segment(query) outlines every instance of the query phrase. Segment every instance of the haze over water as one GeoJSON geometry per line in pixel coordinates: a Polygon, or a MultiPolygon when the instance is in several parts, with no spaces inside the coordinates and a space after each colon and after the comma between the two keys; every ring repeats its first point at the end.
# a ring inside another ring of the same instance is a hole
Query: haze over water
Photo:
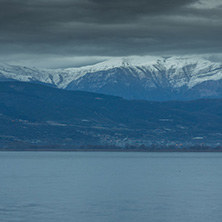
{"type": "Polygon", "coordinates": [[[59,222],[63,221],[92,222],[145,222],[150,221],[179,222],[220,222],[222,217],[222,153],[152,153],[76,152],[71,153],[59,152],[0,152],[0,221],[9,222],[59,222]]]}

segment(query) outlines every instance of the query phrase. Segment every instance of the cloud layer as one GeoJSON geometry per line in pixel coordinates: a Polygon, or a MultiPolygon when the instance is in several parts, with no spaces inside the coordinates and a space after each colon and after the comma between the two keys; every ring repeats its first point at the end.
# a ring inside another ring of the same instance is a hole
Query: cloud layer
{"type": "Polygon", "coordinates": [[[11,60],[13,62],[20,61],[32,60],[45,61],[47,58],[50,66],[54,65],[49,63],[59,57],[63,62],[75,57],[90,58],[109,56],[146,55],[186,54],[209,53],[220,53],[222,49],[222,43],[221,39],[222,31],[222,7],[219,0],[210,1],[184,0],[115,0],[111,1],[99,0],[31,0],[0,0],[0,59],[7,62],[11,60]]]}

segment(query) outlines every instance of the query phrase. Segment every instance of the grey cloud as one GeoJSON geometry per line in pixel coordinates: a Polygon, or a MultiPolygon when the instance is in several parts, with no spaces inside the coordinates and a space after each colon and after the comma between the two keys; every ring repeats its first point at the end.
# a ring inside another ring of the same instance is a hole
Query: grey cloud
{"type": "Polygon", "coordinates": [[[35,55],[36,59],[51,57],[64,57],[89,56],[125,56],[130,55],[163,54],[208,53],[217,53],[222,51],[222,44],[220,39],[222,34],[222,8],[196,8],[192,6],[197,0],[120,0],[107,1],[103,0],[36,0],[0,0],[0,59],[6,56],[22,54],[25,62],[25,56],[35,55]]]}
{"type": "Polygon", "coordinates": [[[38,25],[52,24],[58,22],[85,22],[108,23],[119,23],[131,21],[142,16],[156,15],[170,12],[176,9],[177,10],[196,1],[197,0],[167,0],[169,1],[161,0],[114,0],[110,1],[100,0],[67,0],[63,1],[51,0],[52,1],[34,0],[30,1],[24,0],[0,0],[1,7],[0,12],[2,24],[4,24],[4,20],[10,23],[21,24],[25,25],[30,24],[40,24],[38,25]]]}

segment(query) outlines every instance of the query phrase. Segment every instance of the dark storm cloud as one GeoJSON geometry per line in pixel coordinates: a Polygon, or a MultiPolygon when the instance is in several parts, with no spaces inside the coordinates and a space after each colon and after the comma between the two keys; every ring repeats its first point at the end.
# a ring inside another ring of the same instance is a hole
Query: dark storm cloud
{"type": "Polygon", "coordinates": [[[104,23],[119,23],[131,21],[139,18],[142,16],[146,16],[158,14],[167,13],[184,6],[195,1],[195,0],[147,0],[114,0],[110,1],[102,0],[65,0],[61,1],[55,0],[34,0],[30,1],[24,0],[1,0],[1,8],[0,10],[2,18],[7,19],[7,22],[29,24],[36,24],[45,25],[58,22],[70,22],[74,21],[104,23]]]}
{"type": "Polygon", "coordinates": [[[1,54],[0,59],[11,55],[20,54],[29,56],[34,54],[42,57],[64,55],[64,57],[71,56],[123,56],[130,55],[190,53],[212,53],[221,52],[222,44],[220,39],[222,34],[222,7],[219,5],[216,7],[209,5],[206,7],[201,7],[201,1],[195,0],[116,0],[109,1],[105,0],[28,0],[0,0],[0,50],[1,54]],[[200,7],[192,6],[195,2],[198,6],[199,1],[200,7]]]}

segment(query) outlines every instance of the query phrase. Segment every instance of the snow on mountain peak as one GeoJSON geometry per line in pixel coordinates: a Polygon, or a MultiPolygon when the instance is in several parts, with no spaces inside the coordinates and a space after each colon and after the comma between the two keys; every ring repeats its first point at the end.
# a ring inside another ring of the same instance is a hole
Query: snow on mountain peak
{"type": "MultiPolygon", "coordinates": [[[[88,74],[98,79],[98,72],[114,73],[118,73],[118,70],[114,71],[108,71],[117,68],[123,69],[135,78],[138,78],[139,81],[144,80],[145,82],[149,81],[153,81],[152,85],[160,85],[162,86],[167,83],[167,85],[175,88],[184,86],[185,84],[189,89],[204,81],[213,80],[218,80],[222,79],[222,63],[214,63],[203,57],[194,55],[195,56],[179,56],[181,57],[173,56],[164,57],[158,56],[140,56],[118,57],[111,58],[93,65],[90,65],[76,68],[54,69],[43,69],[31,68],[20,66],[0,64],[0,79],[12,79],[20,81],[37,81],[52,84],[60,88],[66,88],[72,81],[78,81],[88,74]]],[[[103,82],[106,80],[98,80],[103,82]]]]}
{"type": "Polygon", "coordinates": [[[121,57],[117,57],[111,58],[93,65],[83,66],[79,68],[69,68],[65,70],[74,71],[79,71],[84,70],[95,71],[106,70],[121,67],[128,67],[147,66],[151,66],[162,63],[166,68],[175,67],[180,67],[191,64],[209,65],[211,62],[205,58],[200,56],[197,56],[193,55],[195,56],[186,57],[182,57],[170,56],[166,57],[158,56],[137,56],[121,57]]]}

